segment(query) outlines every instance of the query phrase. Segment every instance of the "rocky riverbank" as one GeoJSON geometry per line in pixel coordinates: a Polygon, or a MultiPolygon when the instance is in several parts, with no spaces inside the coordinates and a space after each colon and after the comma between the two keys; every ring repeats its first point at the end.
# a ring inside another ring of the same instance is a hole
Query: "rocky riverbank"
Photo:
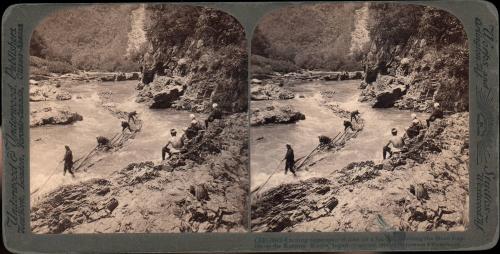
{"type": "Polygon", "coordinates": [[[31,209],[31,225],[34,233],[83,233],[100,232],[104,233],[123,232],[145,233],[158,232],[244,232],[247,222],[246,202],[248,193],[248,170],[247,166],[248,152],[247,139],[240,138],[247,135],[247,114],[233,114],[221,120],[216,120],[211,123],[198,144],[189,148],[187,153],[169,158],[161,163],[145,162],[133,163],[103,179],[93,179],[73,185],[63,186],[45,195],[31,209]],[[203,163],[198,163],[202,159],[203,163]]]}
{"type": "Polygon", "coordinates": [[[406,152],[387,160],[380,162],[369,161],[352,163],[339,171],[333,173],[327,177],[309,179],[297,183],[280,185],[262,193],[259,198],[252,200],[252,229],[256,231],[280,231],[311,232],[350,231],[354,232],[367,231],[399,230],[406,231],[464,231],[468,225],[468,165],[469,160],[468,125],[469,113],[457,113],[443,119],[433,122],[429,129],[410,141],[406,152]]]}

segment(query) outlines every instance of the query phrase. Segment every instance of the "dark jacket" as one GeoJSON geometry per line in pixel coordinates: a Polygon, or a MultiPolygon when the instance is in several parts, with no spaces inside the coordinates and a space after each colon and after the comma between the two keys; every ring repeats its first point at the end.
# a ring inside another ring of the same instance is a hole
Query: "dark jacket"
{"type": "Polygon", "coordinates": [[[320,145],[321,144],[330,144],[332,141],[332,139],[324,135],[321,135],[319,138],[320,145]]]}
{"type": "Polygon", "coordinates": [[[221,119],[222,117],[222,112],[219,108],[215,108],[210,114],[208,118],[213,119],[211,120],[216,119],[221,119]]]}
{"type": "Polygon", "coordinates": [[[287,152],[285,158],[287,163],[293,163],[294,161],[294,154],[293,149],[287,149],[287,152]]]}
{"type": "Polygon", "coordinates": [[[443,118],[443,111],[440,109],[433,109],[432,114],[431,112],[431,117],[433,117],[437,119],[438,118],[443,118]]]}
{"type": "Polygon", "coordinates": [[[109,143],[110,142],[109,139],[105,138],[107,137],[99,136],[97,139],[98,144],[102,144],[105,145],[109,143]]]}
{"type": "Polygon", "coordinates": [[[66,150],[64,158],[65,163],[68,164],[72,164],[73,162],[73,158],[72,151],[70,150],[66,150]]]}

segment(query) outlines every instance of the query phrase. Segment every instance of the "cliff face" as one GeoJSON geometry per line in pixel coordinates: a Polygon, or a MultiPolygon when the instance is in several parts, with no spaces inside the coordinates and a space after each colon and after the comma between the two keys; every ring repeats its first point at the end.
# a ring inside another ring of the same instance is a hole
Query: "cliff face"
{"type": "Polygon", "coordinates": [[[143,76],[142,84],[137,87],[140,91],[138,100],[149,102],[151,107],[169,107],[197,111],[206,111],[213,102],[218,103],[222,109],[232,112],[239,112],[247,109],[247,62],[246,43],[244,30],[237,20],[228,14],[220,11],[208,8],[185,6],[154,5],[147,8],[146,34],[149,42],[146,46],[146,51],[141,60],[143,76]],[[171,84],[182,87],[175,96],[166,96],[161,92],[171,84]],[[174,77],[176,82],[171,82],[174,77]]]}
{"type": "MultiPolygon", "coordinates": [[[[428,110],[433,102],[439,102],[444,110],[455,112],[468,111],[468,54],[466,34],[460,21],[449,13],[434,8],[412,5],[402,5],[398,8],[390,7],[386,4],[370,5],[371,24],[370,29],[370,35],[373,39],[369,51],[364,60],[365,78],[366,83],[385,87],[384,79],[379,79],[384,75],[390,75],[403,82],[396,82],[395,85],[404,85],[406,89],[405,93],[399,95],[394,103],[389,103],[399,108],[420,111],[428,110]]],[[[373,89],[372,86],[364,84],[365,89],[373,89]]],[[[392,80],[386,77],[385,81],[392,80]]]]}

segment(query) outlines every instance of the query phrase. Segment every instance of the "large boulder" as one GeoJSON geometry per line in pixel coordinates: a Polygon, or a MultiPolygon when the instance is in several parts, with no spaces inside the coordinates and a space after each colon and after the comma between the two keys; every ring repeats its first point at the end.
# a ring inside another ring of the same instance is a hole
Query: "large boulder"
{"type": "Polygon", "coordinates": [[[262,109],[253,109],[251,115],[251,125],[254,126],[276,123],[284,124],[287,123],[294,123],[300,120],[305,120],[305,115],[297,111],[290,106],[268,106],[262,109]]]}
{"type": "Polygon", "coordinates": [[[361,94],[358,100],[362,102],[368,102],[374,108],[385,108],[392,107],[406,92],[406,85],[404,81],[391,76],[381,76],[377,81],[370,84],[365,82],[362,82],[364,89],[361,94]]]}
{"type": "Polygon", "coordinates": [[[46,125],[56,125],[54,124],[64,125],[73,123],[77,121],[82,121],[83,117],[79,114],[75,112],[71,112],[68,108],[62,108],[47,107],[39,109],[35,109],[30,112],[30,127],[36,127],[46,125]]]}
{"type": "Polygon", "coordinates": [[[403,95],[405,91],[405,87],[403,86],[399,86],[391,88],[388,90],[382,91],[376,94],[375,99],[375,100],[372,105],[373,108],[385,108],[392,107],[399,98],[403,95]]]}
{"type": "Polygon", "coordinates": [[[185,84],[179,79],[163,76],[158,76],[154,81],[144,86],[140,91],[136,100],[138,102],[145,102],[151,108],[168,108],[172,106],[184,93],[185,89],[185,84]]]}

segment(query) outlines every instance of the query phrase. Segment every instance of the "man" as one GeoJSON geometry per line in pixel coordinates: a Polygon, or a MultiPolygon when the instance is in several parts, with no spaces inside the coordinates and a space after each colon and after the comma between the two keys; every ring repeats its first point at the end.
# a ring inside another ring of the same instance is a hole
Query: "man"
{"type": "Polygon", "coordinates": [[[128,122],[124,121],[122,121],[121,124],[122,128],[122,132],[126,129],[127,129],[131,132],[132,132],[132,128],[131,130],[130,125],[128,122]]]}
{"type": "Polygon", "coordinates": [[[98,147],[103,147],[110,148],[110,140],[108,138],[101,136],[97,136],[99,137],[96,137],[98,145],[98,147]]]}
{"type": "Polygon", "coordinates": [[[67,170],[68,172],[69,170],[70,175],[71,173],[72,177],[74,177],[74,173],[72,172],[72,168],[74,163],[73,161],[73,157],[71,149],[66,145],[65,147],[66,151],[63,159],[64,163],[64,171],[63,175],[65,175],[67,170]]]}
{"type": "Polygon", "coordinates": [[[397,153],[402,151],[400,150],[403,149],[404,143],[404,141],[402,137],[397,136],[397,131],[394,127],[391,131],[392,135],[393,135],[390,139],[388,143],[383,147],[383,157],[384,161],[386,158],[386,154],[389,153],[390,155],[391,158],[393,154],[393,153],[397,153]],[[392,149],[388,146],[391,144],[392,144],[394,150],[390,150],[392,149]]]}
{"type": "Polygon", "coordinates": [[[411,116],[412,120],[410,127],[406,130],[406,134],[408,138],[412,138],[418,136],[420,132],[421,129],[423,129],[423,126],[419,119],[417,118],[416,114],[413,113],[411,116]]]}
{"type": "Polygon", "coordinates": [[[289,144],[286,144],[287,151],[284,159],[282,160],[286,160],[285,171],[285,173],[286,175],[289,169],[293,174],[295,177],[296,175],[294,168],[294,154],[293,150],[289,144]]]}
{"type": "Polygon", "coordinates": [[[332,139],[324,135],[320,135],[319,137],[318,135],[320,145],[324,146],[328,145],[332,143],[332,139]]]}
{"type": "Polygon", "coordinates": [[[196,120],[192,120],[190,125],[185,131],[186,138],[189,140],[190,140],[194,138],[198,135],[199,128],[198,123],[196,120]]]}
{"type": "Polygon", "coordinates": [[[195,127],[199,130],[205,129],[204,128],[204,126],[197,120],[195,115],[194,114],[190,114],[191,122],[192,126],[194,124],[195,127]]]}
{"type": "Polygon", "coordinates": [[[443,117],[443,113],[440,107],[439,103],[435,102],[434,105],[431,115],[426,121],[427,125],[427,127],[430,127],[430,122],[432,122],[439,118],[442,119],[443,117]]]}
{"type": "Polygon", "coordinates": [[[205,121],[205,128],[208,128],[208,124],[209,122],[213,122],[216,119],[222,119],[222,111],[218,108],[218,104],[217,103],[213,103],[212,107],[212,111],[209,115],[207,119],[205,121]]]}
{"type": "Polygon", "coordinates": [[[168,152],[169,157],[173,156],[172,155],[172,154],[176,154],[180,152],[180,150],[183,146],[183,142],[182,138],[176,135],[177,133],[175,129],[171,129],[170,134],[171,132],[171,137],[169,141],[167,143],[162,149],[162,160],[165,160],[165,156],[168,152]],[[168,147],[170,144],[171,148],[168,147]]]}
{"type": "Polygon", "coordinates": [[[354,110],[356,111],[352,111],[350,114],[350,120],[352,123],[353,117],[357,123],[358,122],[359,114],[360,114],[358,110],[354,110]]]}
{"type": "Polygon", "coordinates": [[[137,119],[135,119],[137,115],[137,112],[135,111],[131,112],[129,112],[128,115],[128,122],[129,124],[131,119],[132,119],[134,124],[136,123],[135,120],[137,119]]]}
{"type": "Polygon", "coordinates": [[[344,131],[345,133],[349,127],[352,131],[354,131],[352,123],[350,121],[344,120],[344,123],[343,124],[345,128],[344,131]]]}

